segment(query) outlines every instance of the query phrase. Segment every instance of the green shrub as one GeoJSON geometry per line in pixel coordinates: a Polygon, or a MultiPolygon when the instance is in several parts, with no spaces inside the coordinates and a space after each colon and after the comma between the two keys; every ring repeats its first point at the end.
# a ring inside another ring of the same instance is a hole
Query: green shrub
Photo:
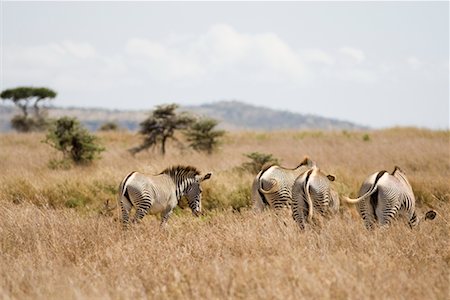
{"type": "Polygon", "coordinates": [[[106,122],[102,124],[99,129],[101,131],[117,131],[119,129],[119,125],[117,123],[113,122],[106,122]]]}
{"type": "Polygon", "coordinates": [[[364,142],[365,141],[367,141],[365,142],[370,141],[370,137],[369,134],[364,134],[362,138],[364,142]]]}
{"type": "Polygon", "coordinates": [[[65,206],[68,208],[74,208],[81,207],[85,206],[86,202],[87,201],[83,198],[70,198],[65,202],[65,206]]]}
{"type": "Polygon", "coordinates": [[[105,150],[104,148],[97,144],[97,138],[88,132],[88,130],[83,127],[76,118],[62,117],[54,122],[48,131],[45,142],[63,153],[63,159],[65,160],[69,159],[76,164],[82,164],[91,162],[98,157],[101,152],[105,150]]]}
{"type": "Polygon", "coordinates": [[[254,152],[245,154],[244,155],[252,161],[246,162],[242,164],[242,168],[245,170],[255,174],[259,172],[264,165],[269,163],[272,164],[278,164],[279,162],[280,161],[271,154],[262,153],[258,152],[254,152]]]}
{"type": "Polygon", "coordinates": [[[40,197],[45,204],[51,207],[58,207],[79,208],[84,209],[89,205],[94,206],[98,206],[107,201],[114,203],[117,196],[117,188],[116,184],[108,181],[103,181],[95,180],[89,183],[90,184],[83,183],[77,180],[65,181],[55,184],[40,191],[40,197]]]}
{"type": "Polygon", "coordinates": [[[11,127],[19,132],[24,132],[41,131],[45,129],[48,125],[48,123],[45,119],[41,118],[27,117],[20,115],[15,115],[11,120],[11,127]]]}
{"type": "Polygon", "coordinates": [[[239,211],[243,208],[251,206],[251,178],[248,176],[244,176],[246,177],[235,175],[230,175],[235,183],[232,185],[224,183],[214,182],[209,183],[208,185],[204,187],[202,195],[202,206],[205,211],[217,210],[226,210],[231,207],[234,211],[239,211]]]}

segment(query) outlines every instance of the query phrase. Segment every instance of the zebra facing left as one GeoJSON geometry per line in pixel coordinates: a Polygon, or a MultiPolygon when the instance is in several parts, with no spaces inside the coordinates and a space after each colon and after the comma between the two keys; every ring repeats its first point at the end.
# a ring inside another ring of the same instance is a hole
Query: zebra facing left
{"type": "Polygon", "coordinates": [[[134,207],[136,210],[132,220],[134,222],[138,222],[148,213],[161,215],[161,227],[166,224],[173,210],[177,205],[182,196],[186,196],[188,204],[194,215],[198,217],[201,213],[201,202],[202,192],[201,183],[211,177],[213,173],[208,173],[202,176],[196,168],[191,166],[182,166],[178,165],[166,169],[157,175],[148,175],[137,172],[132,172],[123,179],[119,187],[119,197],[118,201],[121,207],[122,217],[122,221],[125,226],[129,223],[131,209],[134,207]]]}

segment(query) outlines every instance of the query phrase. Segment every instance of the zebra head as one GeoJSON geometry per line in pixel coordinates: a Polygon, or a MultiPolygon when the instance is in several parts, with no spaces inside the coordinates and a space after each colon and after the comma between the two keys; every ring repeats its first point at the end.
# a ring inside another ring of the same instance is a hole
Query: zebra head
{"type": "Polygon", "coordinates": [[[210,178],[212,175],[212,173],[208,173],[202,176],[200,175],[196,175],[194,180],[187,189],[185,194],[188,202],[188,204],[191,209],[193,214],[198,217],[201,213],[201,203],[202,193],[201,182],[206,180],[210,178]]]}

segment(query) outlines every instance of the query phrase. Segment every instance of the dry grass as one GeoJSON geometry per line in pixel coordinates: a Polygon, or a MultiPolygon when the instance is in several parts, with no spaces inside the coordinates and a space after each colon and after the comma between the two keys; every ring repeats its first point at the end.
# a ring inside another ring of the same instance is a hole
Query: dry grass
{"type": "Polygon", "coordinates": [[[210,157],[173,148],[164,159],[151,151],[131,157],[125,150],[140,141],[138,137],[128,133],[103,133],[101,137],[107,149],[103,159],[88,167],[78,167],[67,170],[52,170],[47,167],[48,161],[58,155],[41,142],[43,135],[1,135],[0,158],[2,169],[0,180],[0,299],[111,299],[148,298],[258,299],[263,298],[287,299],[310,298],[341,299],[385,298],[396,299],[449,299],[449,254],[450,176],[449,133],[414,129],[392,129],[372,132],[330,132],[230,133],[220,151],[210,157]],[[338,176],[336,185],[339,192],[354,195],[367,174],[383,169],[391,171],[396,164],[405,170],[417,195],[419,216],[431,207],[438,211],[438,218],[432,222],[422,222],[417,230],[410,230],[402,221],[389,228],[367,232],[351,207],[343,207],[340,214],[329,220],[323,220],[321,227],[310,227],[303,233],[299,232],[290,216],[267,213],[256,215],[247,210],[237,213],[228,208],[236,202],[248,203],[252,175],[236,171],[236,167],[247,159],[241,154],[254,151],[272,153],[287,166],[295,166],[306,154],[316,160],[323,169],[338,176]],[[213,178],[205,184],[205,201],[210,209],[204,218],[195,219],[186,211],[179,210],[170,220],[167,231],[160,231],[156,217],[145,217],[143,223],[123,233],[114,216],[99,216],[98,212],[106,199],[114,199],[118,182],[131,170],[155,173],[175,163],[193,164],[203,171],[214,171],[213,178]]]}

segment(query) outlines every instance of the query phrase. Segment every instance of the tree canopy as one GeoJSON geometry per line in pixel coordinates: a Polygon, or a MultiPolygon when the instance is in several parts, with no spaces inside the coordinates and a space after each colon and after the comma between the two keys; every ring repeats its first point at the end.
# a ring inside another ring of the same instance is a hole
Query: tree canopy
{"type": "Polygon", "coordinates": [[[218,124],[218,121],[208,118],[198,120],[190,126],[185,133],[187,139],[190,143],[190,145],[194,150],[207,152],[209,155],[216,148],[219,142],[219,138],[225,134],[225,131],[221,130],[215,130],[215,128],[218,124]]]}
{"type": "Polygon", "coordinates": [[[33,104],[34,109],[35,117],[41,117],[39,109],[39,103],[44,100],[48,99],[52,99],[56,97],[57,93],[49,88],[41,87],[18,87],[16,88],[3,90],[0,96],[3,100],[9,100],[11,101],[22,110],[24,117],[27,117],[29,112],[28,109],[32,101],[34,101],[33,104]]]}
{"type": "Polygon", "coordinates": [[[140,124],[141,130],[138,132],[144,136],[144,140],[142,144],[129,150],[133,155],[141,151],[160,144],[160,150],[163,155],[166,153],[166,143],[168,139],[172,139],[177,140],[174,136],[176,130],[186,129],[196,120],[190,115],[186,113],[177,113],[176,110],[179,106],[176,104],[170,104],[157,106],[155,110],[151,112],[150,116],[140,124]]]}
{"type": "Polygon", "coordinates": [[[11,121],[12,127],[20,132],[27,132],[37,130],[42,130],[47,127],[48,123],[44,116],[40,110],[39,103],[42,101],[55,98],[57,94],[56,92],[48,88],[42,87],[19,87],[11,89],[7,89],[1,92],[0,97],[5,101],[11,101],[22,111],[22,115],[15,115],[11,121]],[[29,117],[29,109],[32,104],[34,111],[33,116],[29,117]]]}

